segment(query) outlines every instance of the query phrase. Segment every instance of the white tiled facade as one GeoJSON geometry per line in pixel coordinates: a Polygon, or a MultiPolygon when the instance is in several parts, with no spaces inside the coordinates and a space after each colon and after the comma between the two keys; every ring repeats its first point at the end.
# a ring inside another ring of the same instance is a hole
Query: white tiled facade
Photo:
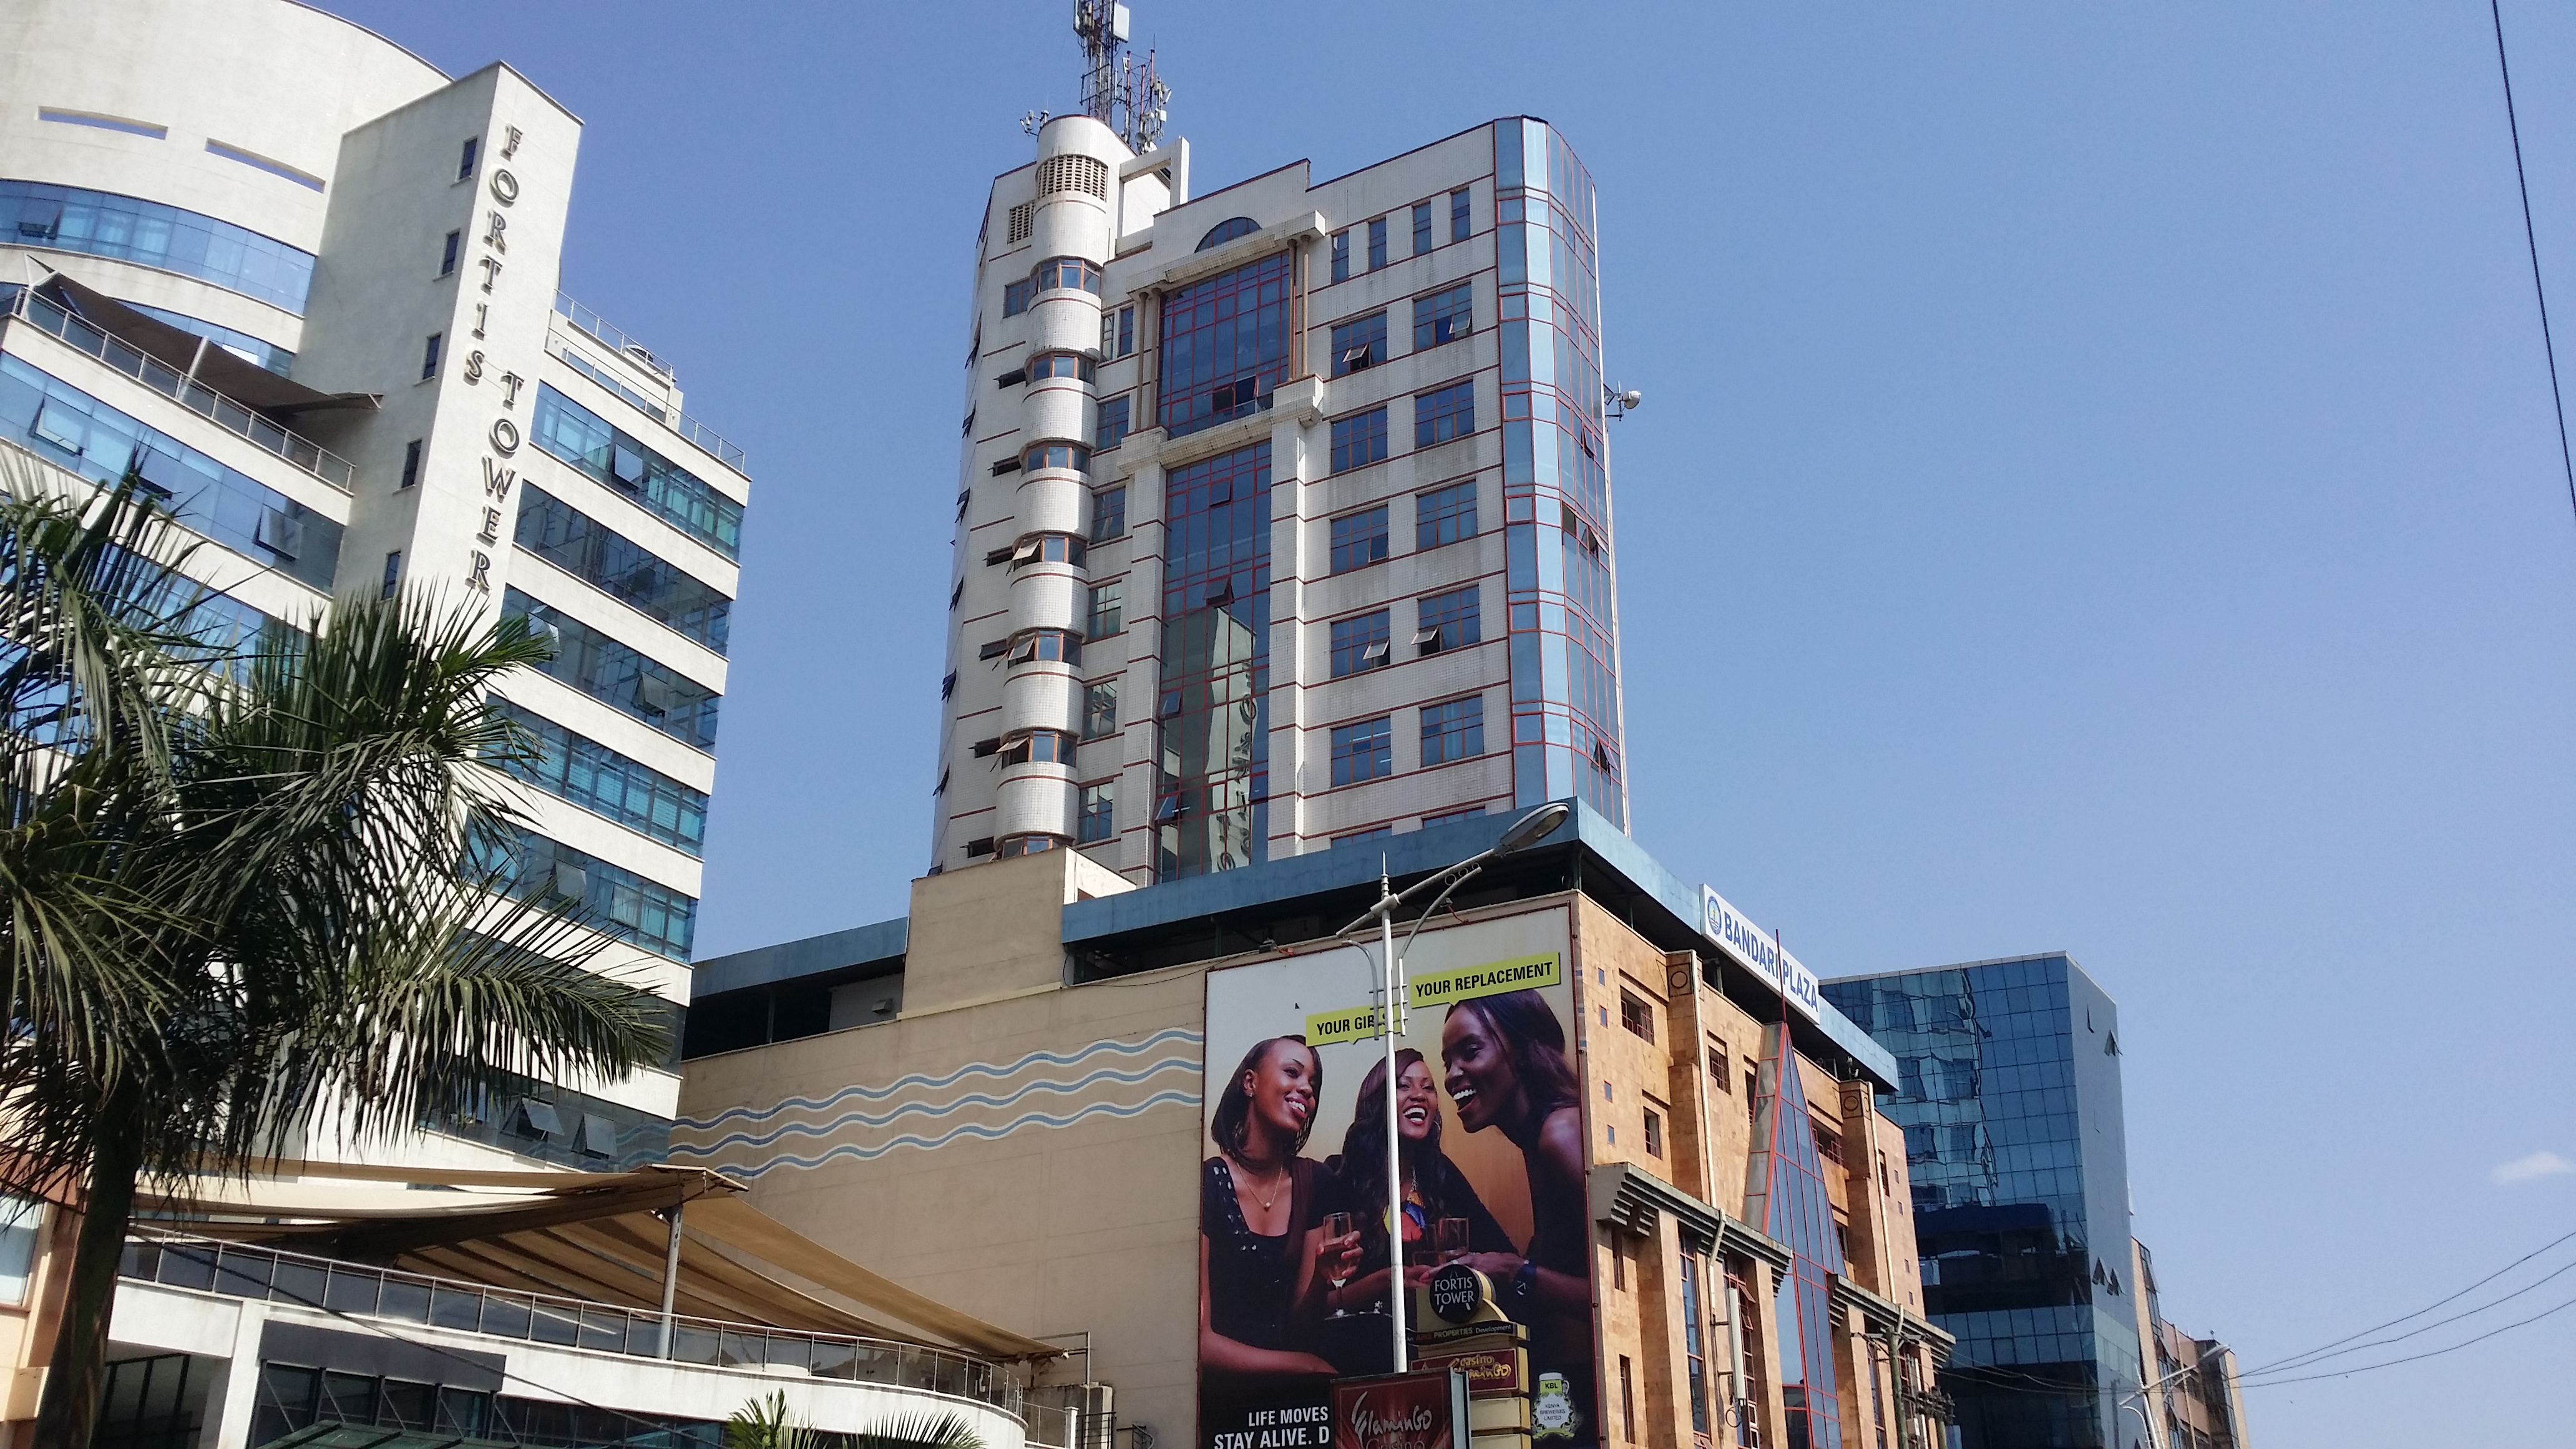
{"type": "MultiPolygon", "coordinates": [[[[282,0],[17,0],[0,15],[0,202],[17,224],[0,232],[0,286],[39,286],[60,275],[256,357],[265,347],[293,354],[285,375],[323,393],[379,394],[382,407],[297,412],[285,424],[346,465],[300,466],[91,354],[34,298],[5,324],[4,441],[95,478],[122,471],[137,422],[178,451],[233,469],[235,495],[304,515],[292,540],[217,525],[180,495],[180,520],[208,536],[195,571],[268,619],[304,625],[329,593],[375,595],[386,583],[497,613],[513,592],[537,603],[565,641],[560,678],[532,672],[505,682],[510,701],[580,740],[591,780],[603,760],[623,786],[528,790],[536,832],[568,851],[527,878],[587,898],[612,938],[596,964],[633,973],[676,1007],[685,1007],[705,796],[713,788],[712,713],[726,683],[723,622],[739,581],[734,549],[748,484],[740,451],[686,419],[669,367],[556,291],[582,123],[505,64],[453,79],[393,43],[326,13],[282,0]],[[62,425],[30,414],[37,374],[128,423],[62,425]],[[562,565],[515,541],[539,493],[582,517],[545,535],[562,565]],[[237,274],[228,225],[284,250],[285,268],[237,274]],[[567,424],[598,447],[548,450],[539,415],[567,424]],[[572,660],[585,628],[612,643],[580,677],[572,660]]],[[[657,1158],[678,1093],[676,1073],[655,1068],[618,1082],[556,1083],[566,1129],[549,1144],[492,1119],[412,1144],[428,1160],[495,1166],[532,1153],[575,1166],[657,1158]]]]}
{"type": "Polygon", "coordinates": [[[1545,123],[1516,118],[1479,127],[1337,179],[1313,184],[1302,161],[1194,199],[1186,141],[1137,158],[1100,122],[1076,115],[1041,128],[1037,162],[996,179],[983,228],[969,353],[931,869],[1069,845],[1141,884],[1329,848],[1336,840],[1578,794],[1625,822],[1589,178],[1545,123]],[[1239,342],[1239,391],[1189,360],[1239,340],[1165,321],[1254,273],[1278,276],[1277,343],[1239,342]],[[1237,531],[1235,584],[1217,584],[1198,502],[1171,506],[1210,472],[1235,473],[1267,448],[1267,521],[1237,531]],[[1421,600],[1475,590],[1476,632],[1427,639],[1421,600]],[[1473,401],[1454,438],[1416,430],[1424,395],[1465,384],[1473,401]],[[1335,657],[1335,627],[1385,611],[1383,654],[1335,657]],[[1384,332],[1359,367],[1337,367],[1336,330],[1383,312],[1384,332]],[[1336,524],[1383,508],[1383,555],[1336,549],[1336,524]],[[1453,540],[1422,520],[1441,492],[1473,498],[1473,531],[1453,540]],[[1427,705],[1477,717],[1443,747],[1465,757],[1426,760],[1427,705]],[[1567,625],[1565,571],[1589,578],[1592,624],[1567,625]],[[1362,744],[1383,719],[1385,745],[1336,771],[1335,734],[1362,744]],[[1335,447],[1381,407],[1380,456],[1335,447]],[[1465,310],[1436,335],[1416,326],[1463,286],[1465,310]],[[1565,638],[1588,631],[1598,667],[1568,670],[1565,638]],[[1571,345],[1530,348],[1553,304],[1571,345]],[[1114,588],[1121,617],[1111,631],[1092,591],[1114,588]],[[1246,603],[1266,571],[1266,615],[1246,603]],[[1123,439],[1101,418],[1126,407],[1123,439]],[[1528,458],[1535,396],[1540,458],[1528,458]],[[1114,728],[1097,707],[1115,689],[1114,728]],[[1263,634],[1267,659],[1242,663],[1263,634]]]}

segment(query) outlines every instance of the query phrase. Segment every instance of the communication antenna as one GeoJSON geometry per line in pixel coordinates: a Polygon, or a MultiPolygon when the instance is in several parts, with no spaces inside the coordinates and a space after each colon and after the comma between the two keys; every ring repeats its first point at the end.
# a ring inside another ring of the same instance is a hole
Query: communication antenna
{"type": "Polygon", "coordinates": [[[1166,121],[1171,88],[1157,74],[1152,47],[1140,63],[1128,48],[1132,20],[1127,6],[1114,0],[1074,0],[1074,30],[1085,51],[1082,110],[1119,134],[1133,152],[1149,152],[1158,142],[1166,121]]]}

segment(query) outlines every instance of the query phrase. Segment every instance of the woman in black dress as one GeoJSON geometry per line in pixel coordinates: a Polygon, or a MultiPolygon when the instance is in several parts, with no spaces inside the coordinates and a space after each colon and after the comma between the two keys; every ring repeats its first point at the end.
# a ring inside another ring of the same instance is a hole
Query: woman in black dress
{"type": "MultiPolygon", "coordinates": [[[[1442,1032],[1445,1084],[1465,1131],[1496,1130],[1522,1151],[1531,1199],[1532,1231],[1526,1254],[1469,1254],[1464,1260],[1494,1281],[1504,1311],[1530,1328],[1530,1364],[1533,1375],[1562,1375],[1570,1401],[1556,1411],[1570,1414],[1570,1439],[1576,1449],[1599,1442],[1589,1277],[1591,1250],[1579,1084],[1567,1055],[1564,1027],[1539,991],[1525,990],[1459,1001],[1449,1009],[1442,1032]]],[[[1557,1429],[1546,1421],[1549,1405],[1541,1404],[1541,1428],[1557,1429]]]]}
{"type": "MultiPolygon", "coordinates": [[[[1426,1281],[1432,1269],[1422,1261],[1436,1245],[1435,1226],[1446,1217],[1467,1222],[1467,1253],[1508,1254],[1518,1251],[1507,1234],[1439,1144],[1442,1124],[1434,1080],[1421,1051],[1407,1047],[1397,1053],[1397,1113],[1404,1181],[1404,1218],[1400,1234],[1407,1283],[1426,1281]]],[[[1334,1179],[1333,1210],[1349,1213],[1358,1238],[1358,1276],[1324,1296],[1331,1311],[1365,1311],[1388,1300],[1390,1192],[1387,1188],[1385,1066],[1380,1060],[1365,1075],[1341,1154],[1329,1160],[1334,1179]]]]}
{"type": "Polygon", "coordinates": [[[1204,1161],[1202,1177],[1200,1359],[1204,1380],[1203,1426],[1225,1425],[1225,1405],[1289,1389],[1317,1388],[1336,1371],[1330,1362],[1293,1345],[1292,1326],[1322,1313],[1317,1256],[1326,1249],[1322,1228],[1327,1177],[1322,1165],[1299,1155],[1307,1139],[1322,1083],[1321,1061],[1301,1036],[1280,1036],[1254,1044],[1225,1087],[1209,1129],[1220,1152],[1204,1161]]]}

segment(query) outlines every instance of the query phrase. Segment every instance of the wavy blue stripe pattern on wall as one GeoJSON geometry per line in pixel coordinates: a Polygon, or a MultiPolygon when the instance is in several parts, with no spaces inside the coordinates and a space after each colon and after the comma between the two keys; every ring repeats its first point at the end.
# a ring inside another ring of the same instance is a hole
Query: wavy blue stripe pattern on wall
{"type": "Polygon", "coordinates": [[[1131,1118],[1164,1105],[1198,1105],[1205,1038],[1196,1030],[1172,1028],[1132,1041],[1102,1040],[1071,1052],[1037,1050],[1005,1063],[967,1063],[945,1072],[909,1074],[883,1083],[858,1083],[822,1098],[792,1098],[764,1106],[739,1108],[674,1123],[670,1161],[706,1166],[749,1180],[779,1168],[808,1170],[836,1160],[870,1160],[904,1148],[934,1149],[958,1140],[996,1141],[1027,1129],[1061,1129],[1087,1120],[1131,1118]],[[791,1141],[801,1152],[777,1150],[791,1141]]]}

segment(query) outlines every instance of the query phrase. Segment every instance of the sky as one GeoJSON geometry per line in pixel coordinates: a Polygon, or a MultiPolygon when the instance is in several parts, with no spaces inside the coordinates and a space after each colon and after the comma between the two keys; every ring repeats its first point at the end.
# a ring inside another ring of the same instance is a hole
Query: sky
{"type": "MultiPolygon", "coordinates": [[[[2066,949],[2120,1002],[2136,1230],[2155,1251],[2167,1315],[2263,1365],[2423,1306],[2576,1226],[2576,1129],[2566,1079],[2576,917],[2576,519],[2562,474],[2487,7],[2464,0],[2414,5],[1306,5],[1289,10],[1141,2],[1202,192],[1307,157],[1321,180],[1502,114],[1550,118],[1599,180],[1607,371],[1646,399],[1612,434],[1633,833],[1683,879],[1711,882],[1825,976],[2066,949]]],[[[691,412],[747,448],[754,480],[698,942],[701,957],[896,916],[927,856],[973,244],[990,178],[1032,156],[1021,114],[1075,108],[1077,56],[1061,0],[938,6],[341,0],[329,5],[458,74],[505,57],[587,121],[562,286],[678,366],[691,412]]],[[[2248,1390],[2250,1428],[2267,1449],[2562,1442],[2576,1311],[2398,1370],[2248,1390]]],[[[2504,5],[2545,278],[2576,308],[2576,9],[2504,5]]],[[[2351,1363],[2434,1347],[2576,1295],[2575,1277],[2351,1363]]],[[[2559,339],[2576,374],[2576,310],[2559,339]]]]}

